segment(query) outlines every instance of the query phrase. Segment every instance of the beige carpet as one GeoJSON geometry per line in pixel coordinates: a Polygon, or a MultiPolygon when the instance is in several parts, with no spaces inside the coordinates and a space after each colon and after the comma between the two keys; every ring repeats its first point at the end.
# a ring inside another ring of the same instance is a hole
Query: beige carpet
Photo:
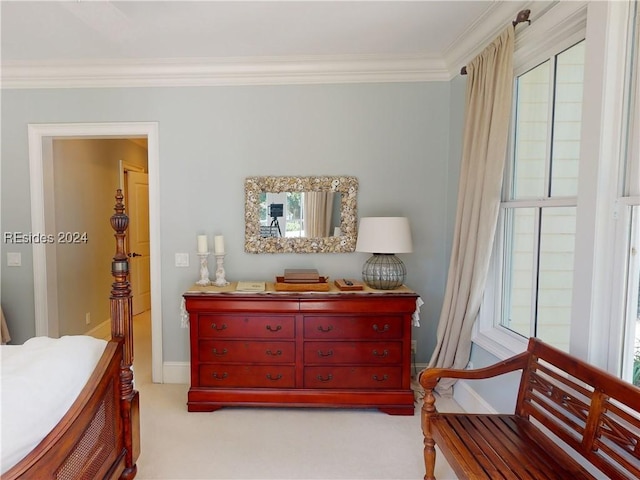
{"type": "MultiPolygon", "coordinates": [[[[208,413],[188,413],[186,407],[188,385],[150,383],[150,358],[149,315],[136,316],[135,327],[136,344],[135,357],[136,386],[141,396],[141,455],[138,462],[138,479],[185,479],[256,479],[267,480],[304,479],[420,479],[424,476],[419,410],[420,404],[416,402],[416,415],[411,417],[386,415],[375,410],[248,408],[227,408],[208,413]]],[[[450,480],[456,478],[443,457],[439,455],[436,474],[439,480],[450,480]]]]}

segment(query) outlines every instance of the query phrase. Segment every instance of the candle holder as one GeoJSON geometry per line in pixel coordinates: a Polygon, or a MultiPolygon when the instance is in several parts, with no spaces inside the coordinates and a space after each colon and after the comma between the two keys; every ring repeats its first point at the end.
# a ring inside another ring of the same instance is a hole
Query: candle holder
{"type": "Polygon", "coordinates": [[[211,252],[204,252],[202,253],[198,252],[198,256],[200,257],[200,280],[197,281],[196,284],[202,286],[208,286],[212,284],[211,280],[209,278],[208,261],[208,257],[211,252]]]}
{"type": "Polygon", "coordinates": [[[225,254],[215,254],[217,267],[215,272],[216,278],[215,282],[213,284],[220,287],[229,285],[229,282],[225,278],[225,271],[223,266],[225,254]]]}

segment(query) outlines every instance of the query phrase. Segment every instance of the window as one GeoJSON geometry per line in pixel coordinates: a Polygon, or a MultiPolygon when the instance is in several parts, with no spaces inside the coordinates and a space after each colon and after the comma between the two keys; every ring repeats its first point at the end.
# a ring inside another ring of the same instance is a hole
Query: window
{"type": "Polygon", "coordinates": [[[575,236],[585,48],[583,41],[559,53],[517,77],[514,94],[515,114],[512,155],[509,161],[501,207],[501,231],[503,250],[503,267],[499,326],[525,338],[535,336],[567,351],[569,345],[575,236]]]}
{"type": "Polygon", "coordinates": [[[515,49],[516,82],[511,153],[507,160],[500,216],[485,294],[473,340],[476,345],[501,359],[525,349],[527,338],[534,335],[630,381],[640,382],[640,171],[640,84],[638,80],[639,22],[638,2],[589,2],[584,16],[572,2],[561,2],[544,14],[551,23],[537,31],[531,30],[515,49]]]}
{"type": "Polygon", "coordinates": [[[631,66],[631,76],[629,84],[630,97],[629,118],[626,136],[626,147],[622,158],[624,166],[624,177],[622,183],[622,194],[619,199],[621,228],[623,229],[623,239],[628,239],[628,244],[623,243],[625,274],[627,285],[625,299],[625,320],[622,350],[622,377],[640,387],[640,130],[640,84],[637,53],[640,48],[640,13],[636,10],[635,34],[634,49],[635,55],[631,55],[631,61],[636,63],[631,66]]]}
{"type": "Polygon", "coordinates": [[[259,208],[261,231],[262,237],[304,237],[305,233],[304,229],[303,200],[304,193],[300,192],[272,193],[262,192],[259,197],[259,208]],[[274,210],[271,209],[275,206],[274,210]]]}
{"type": "Polygon", "coordinates": [[[628,278],[626,318],[625,338],[623,348],[622,377],[640,387],[640,250],[640,207],[636,198],[636,205],[631,207],[631,219],[630,247],[628,251],[628,278]]]}

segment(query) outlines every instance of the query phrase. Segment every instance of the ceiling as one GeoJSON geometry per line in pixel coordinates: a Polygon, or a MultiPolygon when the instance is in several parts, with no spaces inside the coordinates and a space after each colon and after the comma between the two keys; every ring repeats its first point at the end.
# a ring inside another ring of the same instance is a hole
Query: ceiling
{"type": "Polygon", "coordinates": [[[81,68],[93,68],[96,76],[101,72],[105,76],[120,69],[145,66],[157,74],[159,64],[165,69],[188,65],[192,76],[196,66],[208,65],[208,74],[220,73],[220,65],[231,66],[278,64],[306,63],[316,65],[310,68],[326,68],[326,64],[368,62],[368,69],[382,68],[388,71],[411,68],[438,69],[441,76],[459,68],[465,54],[477,47],[478,36],[486,36],[499,25],[504,25],[525,2],[473,1],[116,1],[79,1],[1,2],[1,53],[4,87],[22,77],[78,75],[81,68]]]}

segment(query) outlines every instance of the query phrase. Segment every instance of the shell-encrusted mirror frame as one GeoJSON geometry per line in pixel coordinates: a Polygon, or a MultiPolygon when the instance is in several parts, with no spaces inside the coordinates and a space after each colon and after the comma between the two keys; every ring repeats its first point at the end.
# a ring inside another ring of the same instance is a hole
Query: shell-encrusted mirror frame
{"type": "Polygon", "coordinates": [[[248,177],[245,181],[245,252],[250,253],[342,253],[354,251],[357,237],[357,204],[358,182],[357,178],[349,176],[306,176],[302,177],[282,176],[263,176],[261,177],[248,177]],[[262,192],[280,193],[285,192],[304,192],[313,191],[336,192],[341,193],[341,211],[340,218],[341,237],[302,238],[260,237],[259,196],[262,192]]]}

